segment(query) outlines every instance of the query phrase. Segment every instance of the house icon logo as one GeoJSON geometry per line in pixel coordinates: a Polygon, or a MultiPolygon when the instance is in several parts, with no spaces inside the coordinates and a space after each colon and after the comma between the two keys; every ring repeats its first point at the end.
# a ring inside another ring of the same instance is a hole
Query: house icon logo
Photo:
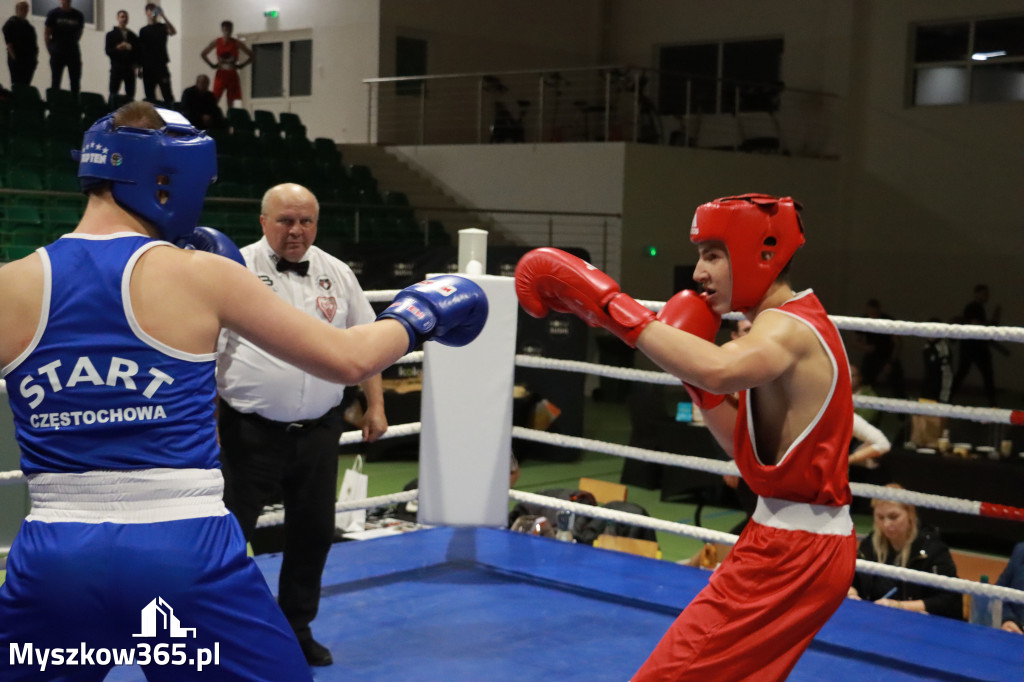
{"type": "Polygon", "coordinates": [[[178,619],[174,614],[173,609],[162,597],[157,597],[144,607],[141,612],[141,632],[132,636],[136,638],[147,637],[156,637],[159,630],[166,631],[171,638],[181,638],[196,637],[196,628],[182,628],[178,619]]]}

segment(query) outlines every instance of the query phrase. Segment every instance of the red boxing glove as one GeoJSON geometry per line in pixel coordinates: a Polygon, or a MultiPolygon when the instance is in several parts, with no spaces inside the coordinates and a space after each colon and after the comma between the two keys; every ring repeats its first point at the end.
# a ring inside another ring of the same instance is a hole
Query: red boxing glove
{"type": "Polygon", "coordinates": [[[515,285],[518,298],[525,311],[535,318],[545,317],[550,310],[575,314],[591,326],[608,329],[631,347],[635,346],[641,331],[656,318],[654,314],[631,297],[620,292],[618,284],[604,273],[581,259],[561,250],[552,248],[538,248],[530,251],[520,259],[515,272],[515,285]]]}
{"type": "MultiPolygon", "coordinates": [[[[707,304],[706,297],[687,289],[679,292],[670,299],[656,317],[659,321],[697,336],[713,343],[721,324],[721,318],[707,304]]],[[[684,382],[684,386],[690,395],[693,403],[702,409],[710,409],[716,407],[724,401],[725,396],[710,393],[684,382]]]]}

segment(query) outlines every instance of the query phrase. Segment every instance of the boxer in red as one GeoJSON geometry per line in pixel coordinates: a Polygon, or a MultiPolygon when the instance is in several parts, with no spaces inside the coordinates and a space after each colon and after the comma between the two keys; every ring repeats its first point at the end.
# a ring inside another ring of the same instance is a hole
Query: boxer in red
{"type": "Polygon", "coordinates": [[[209,43],[201,53],[201,57],[210,67],[215,69],[213,93],[219,103],[222,93],[227,92],[227,107],[230,108],[242,100],[241,84],[238,71],[248,65],[253,60],[253,53],[244,43],[233,37],[233,22],[225,20],[221,24],[222,35],[209,43]],[[218,59],[216,63],[212,62],[207,56],[214,51],[218,59]],[[246,55],[246,61],[239,62],[240,52],[246,55]]]}
{"type": "Polygon", "coordinates": [[[704,292],[682,291],[671,298],[657,316],[627,295],[606,275],[584,261],[556,249],[537,249],[526,254],[516,268],[516,288],[522,307],[535,318],[552,310],[576,314],[592,325],[607,328],[683,382],[719,443],[733,456],[745,481],[759,497],[755,512],[731,552],[693,601],[685,608],[632,679],[636,682],[695,680],[784,680],[812,639],[844,599],[856,568],[856,538],[849,510],[851,499],[847,469],[853,410],[847,357],[840,335],[811,289],[795,293],[788,281],[788,262],[804,241],[799,205],[792,198],[747,194],[713,201],[698,207],[689,233],[700,254],[694,277],[704,292]],[[720,347],[713,343],[723,313],[737,310],[753,323],[749,333],[720,347]]]}

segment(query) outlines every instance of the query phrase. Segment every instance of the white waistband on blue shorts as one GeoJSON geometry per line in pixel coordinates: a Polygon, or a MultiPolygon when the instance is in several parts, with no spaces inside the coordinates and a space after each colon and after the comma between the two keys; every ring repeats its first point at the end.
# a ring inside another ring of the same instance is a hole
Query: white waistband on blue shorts
{"type": "Polygon", "coordinates": [[[818,505],[794,502],[781,499],[759,497],[752,519],[756,522],[766,526],[787,530],[797,530],[826,535],[849,535],[853,530],[853,523],[849,513],[848,505],[838,506],[818,505]]]}
{"type": "Polygon", "coordinates": [[[224,515],[228,513],[223,503],[223,478],[220,469],[184,469],[155,468],[139,470],[101,470],[78,473],[41,473],[27,476],[32,509],[26,520],[41,522],[117,523],[125,524],[152,523],[224,515]]]}

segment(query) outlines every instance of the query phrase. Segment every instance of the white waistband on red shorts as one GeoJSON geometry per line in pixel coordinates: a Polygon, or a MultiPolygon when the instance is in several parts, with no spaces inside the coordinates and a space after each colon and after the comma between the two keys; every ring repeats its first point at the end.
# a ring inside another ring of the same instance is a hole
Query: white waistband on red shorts
{"type": "Polygon", "coordinates": [[[220,469],[184,469],[155,468],[139,470],[101,470],[78,473],[41,473],[27,476],[32,509],[26,520],[41,522],[113,523],[129,524],[161,522],[224,515],[228,513],[223,503],[223,478],[220,469]]]}
{"type": "Polygon", "coordinates": [[[752,518],[755,522],[771,527],[787,530],[797,530],[826,535],[849,535],[854,529],[848,505],[838,506],[818,505],[794,502],[781,499],[759,497],[752,518]]]}

